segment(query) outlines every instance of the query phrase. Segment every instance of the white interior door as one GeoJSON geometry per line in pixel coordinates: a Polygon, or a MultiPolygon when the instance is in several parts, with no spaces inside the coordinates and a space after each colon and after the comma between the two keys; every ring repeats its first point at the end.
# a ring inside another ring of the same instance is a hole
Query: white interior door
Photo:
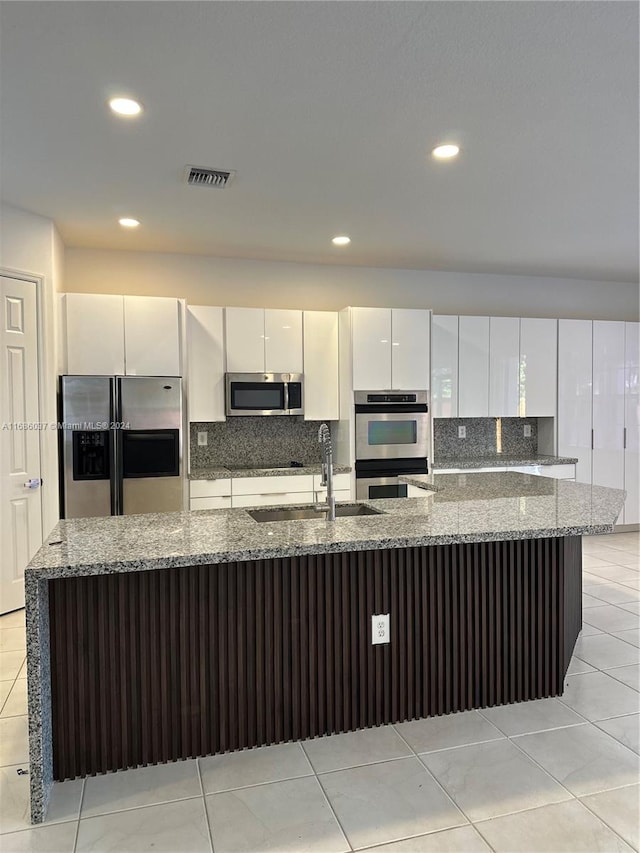
{"type": "Polygon", "coordinates": [[[2,362],[0,373],[0,517],[2,546],[0,550],[0,612],[7,612],[24,606],[24,568],[42,543],[42,516],[40,482],[40,438],[38,428],[19,428],[30,426],[37,427],[39,420],[37,338],[37,300],[35,283],[0,276],[1,315],[0,332],[0,347],[2,362]]]}

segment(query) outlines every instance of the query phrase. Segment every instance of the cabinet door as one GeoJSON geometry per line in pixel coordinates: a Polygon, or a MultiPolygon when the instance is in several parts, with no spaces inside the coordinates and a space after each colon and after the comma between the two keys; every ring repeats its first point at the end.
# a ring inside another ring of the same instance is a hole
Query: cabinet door
{"type": "Polygon", "coordinates": [[[125,354],[124,333],[123,297],[116,295],[102,295],[69,293],[64,295],[63,308],[63,334],[66,339],[66,359],[65,372],[69,374],[90,375],[123,375],[125,371],[124,354],[125,354]]]}
{"type": "Polygon", "coordinates": [[[353,308],[351,313],[352,321],[353,390],[390,390],[392,386],[391,361],[391,309],[381,308],[353,308]]]}
{"type": "Polygon", "coordinates": [[[408,309],[392,309],[391,315],[392,343],[391,356],[392,388],[403,390],[430,390],[430,337],[431,315],[430,310],[408,309]]]}
{"type": "Polygon", "coordinates": [[[560,320],[558,331],[558,455],[577,458],[576,481],[591,484],[592,468],[591,431],[592,425],[592,320],[560,320]]]}
{"type": "Polygon", "coordinates": [[[620,489],[624,488],[624,454],[625,362],[624,323],[616,321],[593,321],[593,440],[592,481],[594,485],[608,486],[620,489]]]}
{"type": "Polygon", "coordinates": [[[187,310],[187,334],[188,356],[187,373],[188,377],[187,396],[188,421],[193,422],[225,421],[224,390],[224,361],[223,308],[208,306],[189,306],[187,310]]]}
{"type": "Polygon", "coordinates": [[[558,321],[554,319],[542,319],[520,318],[520,417],[555,417],[557,402],[557,335],[558,321]]]}
{"type": "Polygon", "coordinates": [[[478,317],[460,316],[458,329],[459,339],[458,392],[458,417],[487,417],[489,413],[489,356],[490,322],[488,317],[478,317]]]}
{"type": "Polygon", "coordinates": [[[338,421],[339,414],[338,314],[334,312],[314,311],[304,311],[304,420],[338,421]]]}
{"type": "Polygon", "coordinates": [[[490,322],[489,361],[489,417],[517,417],[519,413],[519,348],[520,326],[519,318],[491,317],[490,322]]]}
{"type": "Polygon", "coordinates": [[[124,296],[125,358],[125,375],[154,376],[182,376],[180,353],[180,321],[179,302],[175,298],[124,296]]]}
{"type": "Polygon", "coordinates": [[[432,321],[431,386],[431,410],[433,418],[450,418],[458,416],[458,316],[434,315],[432,321]]]}
{"type": "Polygon", "coordinates": [[[639,472],[640,468],[640,383],[639,379],[640,365],[640,349],[639,332],[640,324],[629,322],[625,324],[625,399],[625,471],[624,486],[627,492],[624,510],[624,524],[640,524],[639,472]]]}
{"type": "Polygon", "coordinates": [[[264,313],[265,357],[265,368],[266,372],[285,373],[303,373],[303,346],[302,311],[296,310],[266,309],[264,313]]]}
{"type": "Polygon", "coordinates": [[[265,372],[265,346],[264,309],[258,308],[225,308],[226,354],[227,372],[240,373],[265,372]]]}

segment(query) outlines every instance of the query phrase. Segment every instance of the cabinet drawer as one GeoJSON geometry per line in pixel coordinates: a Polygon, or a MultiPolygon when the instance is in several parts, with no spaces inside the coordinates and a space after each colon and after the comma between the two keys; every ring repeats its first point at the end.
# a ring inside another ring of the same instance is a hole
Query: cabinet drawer
{"type": "Polygon", "coordinates": [[[190,498],[190,510],[220,509],[231,508],[231,496],[216,496],[212,497],[190,498]]]}
{"type": "Polygon", "coordinates": [[[231,478],[226,479],[210,480],[190,480],[190,498],[201,498],[219,496],[231,496],[231,478]]]}
{"type": "MultiPolygon", "coordinates": [[[[338,474],[334,474],[333,481],[335,491],[342,490],[350,490],[351,482],[351,477],[350,473],[340,473],[338,474]]],[[[314,475],[313,480],[313,487],[316,491],[323,488],[321,485],[321,475],[314,475]]]]}
{"type": "Polygon", "coordinates": [[[232,507],[235,508],[261,506],[276,506],[293,504],[294,505],[314,503],[313,492],[296,492],[294,493],[236,495],[232,496],[232,507]]]}
{"type": "Polygon", "coordinates": [[[314,487],[312,474],[307,475],[276,476],[236,478],[232,479],[231,495],[254,495],[279,494],[295,492],[312,492],[314,487]]]}

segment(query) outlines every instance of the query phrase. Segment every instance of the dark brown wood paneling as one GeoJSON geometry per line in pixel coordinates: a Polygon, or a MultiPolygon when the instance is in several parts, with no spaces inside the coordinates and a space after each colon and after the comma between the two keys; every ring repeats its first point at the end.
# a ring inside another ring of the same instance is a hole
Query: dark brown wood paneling
{"type": "Polygon", "coordinates": [[[54,775],[57,780],[149,764],[558,694],[580,626],[581,538],[463,544],[314,556],[53,580],[50,593],[54,775]],[[371,645],[371,615],[390,612],[391,642],[387,645],[371,645]]]}

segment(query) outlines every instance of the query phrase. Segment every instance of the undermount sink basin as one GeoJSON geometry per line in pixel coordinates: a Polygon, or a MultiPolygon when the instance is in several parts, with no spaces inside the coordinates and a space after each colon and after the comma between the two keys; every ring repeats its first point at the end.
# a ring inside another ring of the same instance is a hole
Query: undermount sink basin
{"type": "MultiPolygon", "coordinates": [[[[274,507],[263,509],[249,510],[248,514],[257,522],[270,522],[314,519],[321,520],[326,517],[326,508],[305,507],[300,508],[274,507]]],[[[355,517],[382,514],[379,510],[363,504],[338,504],[336,508],[336,517],[355,517]]]]}

